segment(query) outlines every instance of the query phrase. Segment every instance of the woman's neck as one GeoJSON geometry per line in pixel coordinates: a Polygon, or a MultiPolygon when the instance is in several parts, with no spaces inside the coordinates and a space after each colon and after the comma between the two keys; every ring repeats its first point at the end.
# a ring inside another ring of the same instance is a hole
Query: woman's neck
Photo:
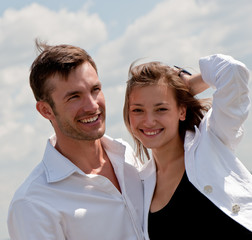
{"type": "Polygon", "coordinates": [[[183,141],[179,138],[178,140],[173,142],[174,143],[167,144],[161,148],[156,149],[152,149],[152,153],[156,163],[157,169],[157,170],[162,171],[166,171],[166,169],[171,167],[175,163],[176,166],[178,163],[179,162],[183,162],[182,166],[184,163],[184,146],[183,141]]]}

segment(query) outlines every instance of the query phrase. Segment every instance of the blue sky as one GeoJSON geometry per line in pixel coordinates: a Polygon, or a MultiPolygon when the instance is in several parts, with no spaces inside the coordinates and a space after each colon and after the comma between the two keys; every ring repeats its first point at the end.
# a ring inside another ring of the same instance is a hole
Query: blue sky
{"type": "MultiPolygon", "coordinates": [[[[99,75],[103,84],[107,107],[107,134],[116,138],[121,137],[132,143],[123,123],[122,112],[125,85],[129,64],[139,58],[164,61],[169,64],[183,66],[194,72],[199,71],[198,60],[201,56],[217,53],[229,54],[244,62],[252,70],[252,33],[251,29],[252,19],[251,11],[252,7],[252,0],[233,1],[225,0],[142,0],[114,0],[110,1],[100,0],[81,1],[77,0],[44,0],[38,1],[18,0],[14,1],[10,0],[1,2],[0,9],[0,111],[0,204],[0,239],[8,239],[6,223],[8,205],[16,189],[34,167],[42,158],[47,139],[53,132],[50,124],[35,111],[35,102],[28,84],[29,68],[36,55],[34,40],[37,36],[51,44],[68,43],[82,47],[92,55],[98,66],[99,75]]],[[[245,126],[245,136],[236,153],[248,169],[252,170],[251,152],[252,132],[252,118],[250,114],[245,126]]],[[[209,96],[211,92],[203,93],[202,97],[209,96]]]]}

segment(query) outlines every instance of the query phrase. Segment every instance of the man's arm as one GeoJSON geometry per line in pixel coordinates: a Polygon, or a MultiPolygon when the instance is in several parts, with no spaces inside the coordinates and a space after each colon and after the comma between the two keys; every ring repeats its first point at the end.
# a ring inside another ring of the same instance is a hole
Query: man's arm
{"type": "Polygon", "coordinates": [[[46,205],[40,203],[36,203],[22,199],[14,202],[10,207],[9,211],[8,220],[8,226],[10,238],[13,240],[34,240],[32,239],[43,240],[47,239],[54,240],[61,240],[65,239],[61,223],[59,214],[55,212],[52,208],[46,205]]]}

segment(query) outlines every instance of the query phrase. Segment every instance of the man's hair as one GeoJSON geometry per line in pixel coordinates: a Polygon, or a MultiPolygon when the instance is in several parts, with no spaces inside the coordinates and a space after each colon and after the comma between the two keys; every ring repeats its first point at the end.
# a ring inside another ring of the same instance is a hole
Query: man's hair
{"type": "Polygon", "coordinates": [[[49,78],[56,74],[61,75],[64,80],[66,80],[71,71],[80,65],[85,62],[89,62],[97,73],[97,68],[95,63],[89,54],[84,50],[78,47],[70,45],[61,45],[51,46],[41,42],[35,40],[36,47],[40,53],[34,61],[31,66],[30,79],[30,85],[32,89],[34,96],[37,101],[45,101],[49,103],[53,108],[54,103],[51,97],[51,94],[55,87],[49,82],[49,78]]]}
{"type": "MultiPolygon", "coordinates": [[[[160,84],[165,85],[173,90],[173,93],[178,106],[185,106],[187,110],[186,111],[186,119],[179,122],[179,133],[182,140],[184,141],[185,134],[187,130],[195,131],[194,126],[199,126],[205,112],[207,112],[210,107],[209,100],[206,99],[200,100],[194,97],[190,92],[184,81],[179,77],[177,71],[170,67],[159,62],[151,62],[135,66],[134,63],[130,66],[129,73],[129,78],[127,84],[125,96],[125,100],[123,112],[125,125],[132,136],[136,145],[137,149],[137,156],[141,159],[139,160],[144,160],[144,154],[149,160],[149,154],[147,150],[143,145],[133,134],[131,130],[129,116],[129,97],[132,91],[136,87],[143,87],[156,85],[160,84]]],[[[152,96],[146,96],[147,98],[152,96]]]]}

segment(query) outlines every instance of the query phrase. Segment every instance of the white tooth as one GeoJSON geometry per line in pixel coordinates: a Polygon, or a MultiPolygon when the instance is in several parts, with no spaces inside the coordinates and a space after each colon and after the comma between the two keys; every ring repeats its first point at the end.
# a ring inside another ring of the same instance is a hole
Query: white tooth
{"type": "Polygon", "coordinates": [[[88,119],[85,119],[81,120],[81,122],[86,123],[88,123],[96,121],[98,118],[98,116],[93,117],[88,119]]]}
{"type": "Polygon", "coordinates": [[[158,131],[149,132],[145,132],[146,135],[154,135],[158,133],[160,131],[156,130],[158,131]]]}

